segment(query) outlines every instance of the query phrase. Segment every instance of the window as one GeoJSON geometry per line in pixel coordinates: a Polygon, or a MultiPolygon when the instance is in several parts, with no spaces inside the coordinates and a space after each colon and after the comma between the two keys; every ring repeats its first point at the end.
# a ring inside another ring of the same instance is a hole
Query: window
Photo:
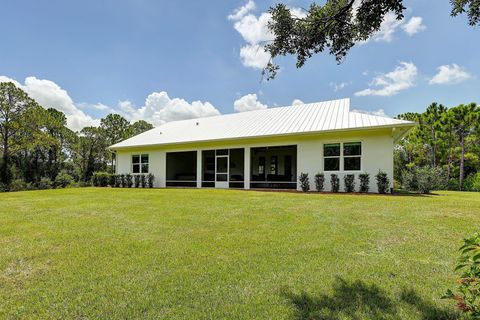
{"type": "Polygon", "coordinates": [[[344,143],[343,146],[344,168],[345,171],[357,171],[361,170],[361,142],[353,142],[349,143],[344,143]]]}
{"type": "Polygon", "coordinates": [[[336,143],[334,144],[325,144],[324,147],[324,171],[339,171],[340,169],[340,143],[336,143]]]}
{"type": "Polygon", "coordinates": [[[132,155],[132,173],[136,174],[143,173],[148,173],[149,171],[149,155],[147,154],[143,154],[141,155],[132,155]]]}
{"type": "Polygon", "coordinates": [[[271,156],[270,163],[270,174],[275,175],[276,175],[278,174],[277,167],[278,169],[277,164],[278,160],[277,156],[271,156]]]}

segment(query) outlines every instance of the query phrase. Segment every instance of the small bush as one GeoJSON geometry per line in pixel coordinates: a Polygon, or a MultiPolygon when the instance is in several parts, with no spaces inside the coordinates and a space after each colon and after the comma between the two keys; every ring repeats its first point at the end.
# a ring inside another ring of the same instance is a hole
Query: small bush
{"type": "Polygon", "coordinates": [[[138,188],[140,185],[140,176],[138,175],[134,175],[134,184],[135,188],[138,188]]]}
{"type": "Polygon", "coordinates": [[[387,173],[383,171],[379,170],[378,174],[376,175],[375,176],[377,183],[377,185],[378,193],[382,194],[386,194],[388,191],[390,184],[390,182],[387,173]]]}
{"type": "Polygon", "coordinates": [[[445,188],[444,181],[444,173],[441,168],[425,167],[415,167],[404,171],[402,174],[403,185],[406,190],[411,191],[416,191],[427,194],[436,189],[441,189],[445,188]]]}
{"type": "Polygon", "coordinates": [[[146,186],[146,176],[144,174],[140,174],[140,184],[142,188],[145,188],[146,186]]]}
{"type": "Polygon", "coordinates": [[[323,173],[317,173],[314,178],[315,178],[315,183],[316,189],[319,193],[320,192],[324,190],[324,185],[325,177],[323,173]]]}
{"type": "Polygon", "coordinates": [[[458,286],[455,293],[449,289],[442,298],[454,300],[458,309],[462,312],[467,315],[469,319],[480,319],[480,238],[480,234],[476,233],[470,238],[464,240],[464,244],[459,248],[460,256],[455,271],[461,270],[462,272],[458,281],[458,286]]]}
{"type": "Polygon", "coordinates": [[[359,173],[360,187],[359,192],[366,193],[368,193],[369,189],[370,181],[370,174],[366,173],[361,173],[360,175],[359,173]]]}
{"type": "Polygon", "coordinates": [[[116,187],[116,174],[110,174],[109,185],[112,187],[116,187]]]}
{"type": "Polygon", "coordinates": [[[340,181],[337,174],[331,174],[330,182],[331,184],[331,191],[334,192],[339,192],[340,185],[340,181]]]}
{"type": "Polygon", "coordinates": [[[451,178],[447,183],[445,187],[446,190],[457,191],[460,189],[459,184],[459,180],[455,178],[451,178]]]}
{"type": "Polygon", "coordinates": [[[120,174],[119,178],[121,187],[125,188],[126,186],[126,179],[125,174],[120,174]]]}
{"type": "Polygon", "coordinates": [[[148,186],[149,188],[153,188],[154,184],[154,175],[150,173],[147,176],[148,186]]]}
{"type": "Polygon", "coordinates": [[[350,192],[348,193],[354,192],[355,188],[355,177],[353,174],[349,174],[344,176],[344,185],[345,192],[350,192]]]}
{"type": "Polygon", "coordinates": [[[110,179],[111,174],[110,174],[106,172],[94,172],[92,178],[92,183],[94,186],[101,187],[105,187],[109,185],[110,179]]]}
{"type": "Polygon", "coordinates": [[[467,191],[480,191],[480,172],[475,173],[477,174],[472,174],[467,177],[464,182],[464,190],[467,191]]]}
{"type": "Polygon", "coordinates": [[[52,187],[52,182],[49,178],[43,177],[45,178],[41,178],[38,182],[37,181],[34,185],[35,188],[39,190],[44,190],[53,188],[52,187]]]}
{"type": "Polygon", "coordinates": [[[121,179],[119,174],[115,174],[117,175],[114,175],[114,187],[118,188],[121,187],[121,179]]]}
{"type": "Polygon", "coordinates": [[[309,180],[308,173],[301,173],[299,177],[300,185],[302,191],[304,192],[308,192],[310,189],[310,185],[309,180]]]}
{"type": "Polygon", "coordinates": [[[18,191],[27,190],[27,183],[22,179],[16,179],[12,181],[10,187],[10,191],[15,192],[13,191],[18,191]]]}
{"type": "Polygon", "coordinates": [[[126,182],[126,186],[129,188],[131,188],[133,184],[133,176],[130,174],[126,174],[125,177],[126,182]]]}
{"type": "Polygon", "coordinates": [[[55,180],[55,184],[54,182],[56,188],[65,188],[71,185],[74,181],[73,177],[67,172],[68,171],[63,170],[56,176],[55,180]]]}

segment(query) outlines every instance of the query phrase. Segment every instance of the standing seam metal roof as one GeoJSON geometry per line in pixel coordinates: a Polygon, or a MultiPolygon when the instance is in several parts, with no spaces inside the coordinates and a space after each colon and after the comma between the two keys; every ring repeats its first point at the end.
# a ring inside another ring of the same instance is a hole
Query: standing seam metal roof
{"type": "Polygon", "coordinates": [[[141,146],[220,140],[292,134],[310,133],[326,131],[382,127],[412,126],[416,124],[408,121],[350,111],[350,99],[343,99],[321,102],[238,113],[202,118],[177,121],[166,123],[146,132],[116,144],[110,147],[112,149],[141,146]]]}

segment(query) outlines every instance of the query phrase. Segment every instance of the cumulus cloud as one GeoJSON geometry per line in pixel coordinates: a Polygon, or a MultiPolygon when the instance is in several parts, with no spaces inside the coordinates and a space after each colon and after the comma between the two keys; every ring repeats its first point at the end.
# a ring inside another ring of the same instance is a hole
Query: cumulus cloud
{"type": "Polygon", "coordinates": [[[257,94],[247,94],[238,99],[234,102],[234,110],[237,112],[243,112],[257,110],[267,109],[268,107],[267,105],[263,104],[259,101],[258,100],[257,94]]]}
{"type": "Polygon", "coordinates": [[[450,65],[443,65],[437,68],[438,72],[434,77],[429,80],[429,84],[454,84],[462,82],[471,78],[471,75],[465,70],[456,64],[450,65]]]}
{"type": "Polygon", "coordinates": [[[417,75],[417,67],[411,62],[400,62],[400,64],[392,71],[388,73],[380,75],[374,78],[370,84],[370,86],[375,88],[368,88],[355,93],[356,96],[392,96],[397,94],[401,91],[414,86],[417,75]]]}
{"type": "Polygon", "coordinates": [[[426,29],[426,26],[422,24],[422,19],[421,17],[417,17],[413,16],[415,17],[411,17],[409,21],[402,25],[402,29],[409,35],[411,36],[422,31],[426,29]]]}
{"type": "Polygon", "coordinates": [[[145,120],[155,125],[160,125],[172,121],[199,118],[218,115],[221,113],[209,102],[194,101],[190,103],[183,99],[179,98],[170,98],[166,91],[161,92],[153,92],[146,98],[144,106],[137,108],[129,101],[120,101],[118,107],[126,118],[132,121],[145,120]]]}
{"type": "MultiPolygon", "coordinates": [[[[242,37],[246,43],[240,50],[240,57],[244,66],[256,69],[261,69],[265,68],[270,59],[270,54],[265,52],[264,45],[267,41],[273,40],[273,35],[268,28],[268,22],[271,18],[271,15],[267,12],[261,13],[258,17],[250,12],[255,9],[255,3],[251,0],[249,0],[245,5],[240,7],[233,11],[233,13],[228,16],[228,20],[234,21],[234,28],[242,37]]],[[[296,8],[290,8],[292,15],[300,18],[305,17],[305,13],[303,10],[296,8]]]]}
{"type": "Polygon", "coordinates": [[[250,0],[244,5],[236,9],[227,17],[229,21],[230,20],[238,20],[244,17],[246,14],[255,9],[255,5],[254,1],[250,0]]]}
{"type": "Polygon", "coordinates": [[[95,126],[100,124],[99,119],[94,119],[85,113],[76,106],[67,92],[54,82],[49,80],[41,79],[32,76],[25,79],[24,84],[18,82],[5,76],[0,76],[0,82],[11,81],[24,90],[29,96],[37,101],[41,105],[46,108],[52,107],[60,111],[64,112],[67,118],[67,126],[73,130],[79,130],[86,126],[95,126]]]}
{"type": "Polygon", "coordinates": [[[390,117],[385,113],[384,109],[380,108],[381,109],[371,111],[356,109],[350,110],[353,112],[361,113],[366,114],[377,116],[386,117],[390,117]]]}
{"type": "Polygon", "coordinates": [[[294,106],[302,105],[305,103],[301,100],[299,99],[295,99],[293,100],[291,105],[294,106]]]}

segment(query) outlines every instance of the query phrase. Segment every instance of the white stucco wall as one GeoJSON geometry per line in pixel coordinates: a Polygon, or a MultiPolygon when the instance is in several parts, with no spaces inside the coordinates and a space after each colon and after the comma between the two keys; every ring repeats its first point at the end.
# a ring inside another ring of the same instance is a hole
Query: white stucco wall
{"type": "MultiPolygon", "coordinates": [[[[221,142],[217,142],[187,145],[177,145],[158,147],[141,148],[117,151],[117,173],[123,174],[131,173],[131,155],[136,154],[149,154],[149,170],[155,177],[155,187],[165,187],[166,165],[166,153],[176,151],[197,151],[230,148],[246,148],[246,158],[250,153],[249,148],[256,147],[291,145],[297,145],[297,178],[302,172],[309,174],[311,189],[315,190],[314,175],[319,172],[324,172],[325,176],[325,190],[330,191],[330,173],[337,173],[340,179],[340,191],[344,190],[343,178],[344,174],[355,174],[356,190],[359,186],[358,174],[364,172],[370,173],[370,192],[377,192],[375,177],[379,170],[385,171],[388,175],[393,188],[393,150],[394,144],[391,130],[384,129],[379,131],[367,131],[331,133],[313,136],[279,137],[221,142]],[[323,168],[323,144],[342,142],[358,142],[362,142],[361,171],[347,171],[325,172],[323,168]]],[[[245,163],[245,171],[249,170],[250,166],[245,163]]]]}

